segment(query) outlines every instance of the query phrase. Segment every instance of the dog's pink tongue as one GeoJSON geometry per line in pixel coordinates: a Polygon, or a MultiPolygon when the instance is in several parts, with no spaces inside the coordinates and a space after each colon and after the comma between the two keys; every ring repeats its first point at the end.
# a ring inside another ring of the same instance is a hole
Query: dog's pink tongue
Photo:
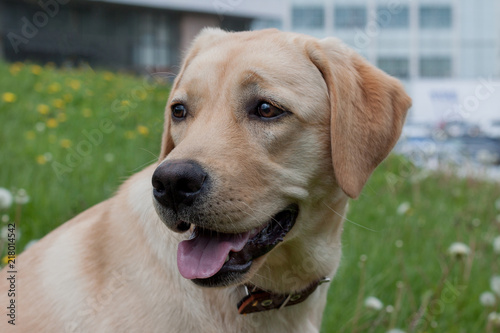
{"type": "Polygon", "coordinates": [[[182,241],[178,246],[177,261],[179,271],[184,278],[191,279],[201,279],[208,278],[216,274],[224,264],[227,256],[230,251],[236,252],[241,251],[248,240],[250,232],[246,232],[239,234],[228,234],[218,233],[211,236],[207,234],[199,234],[191,239],[182,241]]]}

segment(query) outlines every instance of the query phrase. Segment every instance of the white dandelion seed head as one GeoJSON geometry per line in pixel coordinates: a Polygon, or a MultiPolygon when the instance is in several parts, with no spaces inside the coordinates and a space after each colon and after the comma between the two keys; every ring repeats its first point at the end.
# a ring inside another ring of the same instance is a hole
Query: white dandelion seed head
{"type": "Polygon", "coordinates": [[[363,254],[362,254],[359,259],[361,262],[366,262],[368,258],[367,259],[367,255],[363,254]]]}
{"type": "Polygon", "coordinates": [[[21,189],[18,190],[15,196],[14,201],[17,203],[15,204],[23,205],[29,202],[30,200],[30,198],[27,193],[26,190],[21,188],[21,189]]]}
{"type": "Polygon", "coordinates": [[[26,250],[32,246],[39,241],[36,239],[32,240],[31,240],[25,245],[24,250],[26,250]]]}
{"type": "Polygon", "coordinates": [[[401,240],[396,240],[395,245],[397,248],[402,248],[404,244],[405,243],[401,240]]]}
{"type": "Polygon", "coordinates": [[[494,294],[488,291],[487,292],[483,292],[480,296],[480,304],[486,307],[493,307],[496,303],[496,298],[494,294]]]}
{"type": "Polygon", "coordinates": [[[410,210],[411,206],[409,202],[404,202],[400,204],[397,209],[397,214],[400,215],[404,215],[410,210]]]}
{"type": "Polygon", "coordinates": [[[493,276],[490,280],[490,287],[493,292],[499,297],[500,297],[500,276],[493,276]]]}
{"type": "Polygon", "coordinates": [[[366,298],[364,303],[365,307],[371,310],[380,311],[382,308],[383,310],[383,304],[378,298],[371,296],[366,298]]]}
{"type": "Polygon", "coordinates": [[[11,207],[13,200],[13,199],[12,195],[10,191],[4,188],[0,188],[0,209],[7,209],[11,207]]]}
{"type": "Polygon", "coordinates": [[[492,325],[496,327],[500,327],[500,313],[493,312],[488,315],[488,322],[492,324],[492,325]]]}
{"type": "Polygon", "coordinates": [[[452,256],[458,259],[465,257],[470,253],[470,248],[466,244],[459,242],[454,242],[456,243],[452,243],[448,249],[448,253],[452,256]]]}
{"type": "Polygon", "coordinates": [[[109,163],[113,162],[115,158],[114,154],[110,153],[106,153],[104,156],[104,160],[109,163]]]}
{"type": "Polygon", "coordinates": [[[500,236],[497,236],[493,241],[493,247],[494,253],[499,254],[500,254],[500,236]]]}
{"type": "Polygon", "coordinates": [[[3,214],[1,218],[1,221],[4,223],[8,223],[10,219],[9,215],[5,214],[3,214]]]}
{"type": "Polygon", "coordinates": [[[390,314],[391,313],[395,312],[394,311],[394,307],[392,305],[388,305],[387,307],[386,305],[385,311],[390,314]]]}
{"type": "Polygon", "coordinates": [[[2,227],[0,233],[1,239],[6,239],[8,236],[9,231],[7,226],[3,226],[5,227],[2,227]]]}
{"type": "Polygon", "coordinates": [[[45,129],[46,128],[45,123],[41,122],[39,122],[35,124],[35,130],[39,132],[43,132],[45,129]]]}
{"type": "Polygon", "coordinates": [[[47,152],[43,154],[44,157],[46,161],[51,161],[53,157],[53,155],[49,152],[47,152]]]}
{"type": "Polygon", "coordinates": [[[474,227],[478,227],[482,224],[481,223],[480,219],[476,218],[472,220],[472,224],[474,227]]]}
{"type": "Polygon", "coordinates": [[[388,331],[386,332],[389,333],[406,333],[406,332],[398,328],[395,328],[391,329],[388,331]]]}

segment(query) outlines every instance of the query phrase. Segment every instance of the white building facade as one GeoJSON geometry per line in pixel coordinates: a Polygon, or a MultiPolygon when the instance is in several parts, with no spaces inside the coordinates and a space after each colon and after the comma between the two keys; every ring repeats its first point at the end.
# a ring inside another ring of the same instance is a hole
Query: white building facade
{"type": "Polygon", "coordinates": [[[500,76],[500,1],[495,0],[312,0],[290,0],[283,18],[283,30],[300,32],[318,37],[337,36],[362,54],[371,62],[387,72],[404,80],[445,78],[462,79],[473,79],[480,77],[500,76]]]}

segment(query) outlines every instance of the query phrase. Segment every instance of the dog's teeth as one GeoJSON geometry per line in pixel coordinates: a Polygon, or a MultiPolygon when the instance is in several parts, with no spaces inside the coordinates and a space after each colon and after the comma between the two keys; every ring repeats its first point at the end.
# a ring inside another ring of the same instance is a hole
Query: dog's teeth
{"type": "Polygon", "coordinates": [[[229,258],[229,253],[226,258],[225,263],[229,261],[230,257],[229,258]]]}

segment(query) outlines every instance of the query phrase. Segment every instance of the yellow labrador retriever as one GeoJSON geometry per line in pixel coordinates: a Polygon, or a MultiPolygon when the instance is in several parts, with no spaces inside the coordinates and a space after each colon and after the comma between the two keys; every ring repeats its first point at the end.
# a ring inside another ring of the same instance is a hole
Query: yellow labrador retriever
{"type": "Polygon", "coordinates": [[[398,81],[372,66],[336,39],[319,40],[303,35],[272,30],[232,33],[207,28],[195,40],[172,87],[165,114],[165,127],[159,162],[134,175],[121,187],[116,196],[87,210],[48,235],[17,258],[16,325],[8,324],[7,271],[3,269],[0,287],[0,304],[6,313],[0,323],[0,331],[46,332],[318,332],[329,286],[323,283],[333,276],[339,264],[342,223],[349,197],[357,197],[371,173],[388,154],[398,139],[411,101],[398,81]]]}

